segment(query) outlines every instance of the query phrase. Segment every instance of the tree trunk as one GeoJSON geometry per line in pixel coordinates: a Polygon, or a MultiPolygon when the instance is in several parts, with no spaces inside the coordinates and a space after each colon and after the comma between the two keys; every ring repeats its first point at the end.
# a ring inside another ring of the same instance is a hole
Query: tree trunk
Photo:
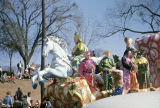
{"type": "MultiPolygon", "coordinates": [[[[42,55],[44,43],[45,35],[45,0],[42,0],[42,43],[41,56],[41,69],[42,71],[45,67],[45,57],[42,55]]],[[[41,102],[44,96],[43,93],[44,95],[44,85],[42,85],[41,88],[41,102]]]]}
{"type": "Polygon", "coordinates": [[[12,67],[12,58],[14,51],[10,50],[8,51],[10,62],[9,72],[11,75],[12,67]]]}
{"type": "Polygon", "coordinates": [[[11,54],[9,58],[10,58],[10,75],[12,71],[12,58],[13,54],[11,54]]]}

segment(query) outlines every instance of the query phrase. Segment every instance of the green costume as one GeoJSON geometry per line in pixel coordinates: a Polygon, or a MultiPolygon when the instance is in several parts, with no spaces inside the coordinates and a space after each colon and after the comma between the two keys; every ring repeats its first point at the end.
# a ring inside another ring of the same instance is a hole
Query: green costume
{"type": "Polygon", "coordinates": [[[150,86],[150,81],[149,77],[150,75],[148,63],[147,59],[144,57],[140,57],[136,59],[136,63],[138,66],[138,72],[137,77],[139,84],[139,89],[142,89],[147,87],[148,89],[150,86]]]}
{"type": "Polygon", "coordinates": [[[84,52],[88,51],[88,49],[86,45],[82,42],[80,36],[76,36],[73,38],[78,39],[78,41],[73,49],[72,54],[75,56],[72,62],[72,65],[75,70],[77,70],[77,62],[81,60],[84,56],[84,54],[83,56],[84,52]]]}
{"type": "Polygon", "coordinates": [[[107,57],[104,57],[100,62],[100,64],[98,66],[101,72],[102,70],[103,74],[103,77],[104,81],[103,90],[111,90],[112,88],[113,79],[110,75],[109,76],[107,71],[103,71],[103,68],[112,69],[114,67],[116,67],[116,65],[113,60],[107,57]]]}

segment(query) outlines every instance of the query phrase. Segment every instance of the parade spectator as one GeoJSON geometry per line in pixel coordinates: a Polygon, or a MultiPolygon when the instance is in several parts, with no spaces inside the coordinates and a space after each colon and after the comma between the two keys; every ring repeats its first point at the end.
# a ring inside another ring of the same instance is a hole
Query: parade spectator
{"type": "Polygon", "coordinates": [[[34,107],[35,108],[40,108],[40,104],[38,100],[36,100],[34,107]]]}
{"type": "Polygon", "coordinates": [[[116,65],[112,59],[108,57],[110,57],[110,51],[108,50],[104,52],[105,57],[104,55],[104,57],[100,62],[98,66],[100,71],[104,72],[103,73],[104,84],[103,85],[103,90],[111,90],[112,89],[112,85],[113,81],[111,80],[113,80],[111,75],[110,74],[115,68],[116,70],[116,65]]]}
{"type": "Polygon", "coordinates": [[[90,51],[89,53],[88,51],[84,53],[85,58],[80,64],[80,68],[79,69],[80,75],[84,76],[89,84],[90,85],[95,86],[95,82],[94,79],[95,75],[94,74],[96,67],[96,65],[92,59],[90,59],[90,51]]]}
{"type": "Polygon", "coordinates": [[[28,72],[31,76],[31,67],[32,66],[28,65],[28,72]]]}
{"type": "Polygon", "coordinates": [[[32,63],[32,64],[30,68],[30,75],[33,76],[36,74],[36,67],[37,67],[35,63],[32,63]]]}
{"type": "Polygon", "coordinates": [[[47,68],[50,68],[50,64],[49,65],[48,63],[47,68]]]}
{"type": "Polygon", "coordinates": [[[21,72],[22,72],[23,65],[21,61],[17,64],[18,71],[21,72]]]}
{"type": "Polygon", "coordinates": [[[20,80],[22,76],[22,71],[23,65],[21,61],[17,64],[17,65],[19,76],[20,80]]]}
{"type": "Polygon", "coordinates": [[[27,64],[25,71],[25,74],[29,74],[29,69],[28,71],[29,67],[27,64]]]}
{"type": "Polygon", "coordinates": [[[6,82],[7,80],[7,73],[2,73],[2,75],[1,79],[2,83],[6,82]]]}
{"type": "Polygon", "coordinates": [[[31,106],[31,100],[32,100],[31,96],[31,92],[28,92],[27,97],[27,101],[30,108],[31,106]]]}
{"type": "Polygon", "coordinates": [[[22,102],[18,100],[17,96],[14,96],[14,99],[13,108],[22,108],[22,102]]]}
{"type": "Polygon", "coordinates": [[[95,51],[94,50],[92,51],[93,57],[96,57],[95,51]]]}
{"type": "Polygon", "coordinates": [[[23,74],[23,78],[28,79],[32,78],[31,77],[29,64],[28,66],[27,64],[24,75],[23,74]]]}
{"type": "Polygon", "coordinates": [[[29,105],[27,101],[27,96],[25,94],[22,99],[22,104],[23,102],[22,107],[23,108],[29,108],[29,105]]]}
{"type": "Polygon", "coordinates": [[[17,99],[20,101],[22,101],[23,93],[21,89],[19,87],[16,92],[15,96],[17,96],[17,99]]]}
{"type": "Polygon", "coordinates": [[[33,100],[30,100],[31,105],[30,108],[34,108],[34,105],[33,100]]]}
{"type": "Polygon", "coordinates": [[[2,103],[6,106],[4,107],[8,107],[6,108],[10,107],[8,108],[12,107],[12,97],[9,95],[11,94],[9,90],[6,94],[5,98],[4,98],[2,103]]]}
{"type": "Polygon", "coordinates": [[[0,79],[2,75],[2,66],[0,64],[0,79]]]}
{"type": "Polygon", "coordinates": [[[72,65],[75,70],[77,70],[77,62],[81,60],[84,56],[84,54],[83,56],[84,52],[88,51],[88,50],[87,46],[83,43],[80,36],[79,35],[75,35],[74,37],[74,41],[76,45],[75,45],[73,49],[72,54],[74,57],[72,61],[72,65]]]}
{"type": "Polygon", "coordinates": [[[51,103],[49,99],[47,97],[46,101],[46,105],[45,108],[51,108],[51,103]]]}
{"type": "Polygon", "coordinates": [[[16,83],[15,82],[15,80],[14,73],[10,73],[12,74],[8,77],[8,82],[16,83]]]}

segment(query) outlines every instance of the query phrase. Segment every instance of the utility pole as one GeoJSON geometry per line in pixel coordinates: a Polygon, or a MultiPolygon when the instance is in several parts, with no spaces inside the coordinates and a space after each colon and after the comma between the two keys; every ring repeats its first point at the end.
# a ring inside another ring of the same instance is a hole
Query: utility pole
{"type": "MultiPolygon", "coordinates": [[[[45,57],[43,55],[44,39],[45,39],[45,0],[42,0],[42,42],[41,55],[41,69],[42,71],[45,67],[45,57]]],[[[41,102],[44,96],[44,85],[41,85],[41,102]]]]}

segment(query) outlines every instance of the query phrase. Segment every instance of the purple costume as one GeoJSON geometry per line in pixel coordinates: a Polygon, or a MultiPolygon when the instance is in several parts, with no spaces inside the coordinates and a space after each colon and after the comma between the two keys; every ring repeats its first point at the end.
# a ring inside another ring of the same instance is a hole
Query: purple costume
{"type": "Polygon", "coordinates": [[[121,60],[120,69],[123,70],[123,85],[124,89],[128,90],[129,88],[130,90],[130,71],[132,66],[130,58],[126,56],[123,56],[121,60]]]}

